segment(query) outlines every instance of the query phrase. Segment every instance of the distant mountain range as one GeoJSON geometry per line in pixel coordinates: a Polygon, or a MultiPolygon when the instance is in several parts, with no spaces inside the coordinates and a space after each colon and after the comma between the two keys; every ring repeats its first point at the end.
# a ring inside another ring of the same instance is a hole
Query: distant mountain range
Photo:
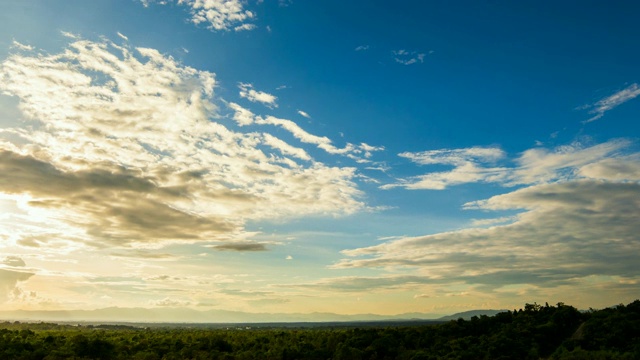
{"type": "Polygon", "coordinates": [[[473,316],[479,316],[484,315],[491,316],[507,310],[476,310],[463,312],[445,316],[441,314],[409,313],[394,315],[361,314],[349,315],[330,313],[250,313],[237,311],[217,310],[200,311],[187,308],[130,308],[110,307],[93,310],[70,310],[32,311],[28,310],[0,311],[0,321],[33,321],[56,322],[94,322],[117,323],[240,323],[331,322],[386,321],[414,321],[422,320],[443,321],[454,320],[460,318],[469,319],[473,316]]]}

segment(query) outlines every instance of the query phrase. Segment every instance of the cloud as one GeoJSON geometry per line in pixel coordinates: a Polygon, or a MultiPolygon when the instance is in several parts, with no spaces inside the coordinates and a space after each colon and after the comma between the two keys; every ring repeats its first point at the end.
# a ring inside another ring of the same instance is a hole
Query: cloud
{"type": "Polygon", "coordinates": [[[229,108],[235,111],[234,112],[233,119],[237,122],[239,126],[244,126],[253,124],[255,119],[255,115],[249,110],[233,102],[228,104],[229,108]]]}
{"type": "Polygon", "coordinates": [[[167,253],[160,253],[148,251],[137,249],[127,249],[126,251],[118,252],[113,252],[108,255],[121,258],[130,258],[152,260],[161,260],[172,261],[178,259],[178,257],[174,255],[167,253]]]}
{"type": "Polygon", "coordinates": [[[253,85],[244,83],[240,83],[238,86],[240,89],[239,95],[242,97],[247,99],[252,102],[257,102],[261,103],[266,106],[273,108],[278,107],[277,102],[276,104],[277,97],[273,95],[261,91],[257,91],[253,89],[253,85]]]}
{"type": "Polygon", "coordinates": [[[26,51],[30,51],[34,50],[34,47],[32,46],[23,44],[13,40],[12,43],[11,47],[16,49],[26,51]]]}
{"type": "Polygon", "coordinates": [[[450,165],[455,167],[452,171],[434,172],[401,180],[394,184],[381,185],[382,190],[397,187],[402,187],[413,190],[419,189],[442,190],[452,185],[475,182],[482,182],[503,181],[506,175],[507,169],[499,167],[484,167],[480,164],[487,163],[494,164],[505,156],[504,152],[499,148],[477,147],[473,148],[432,150],[414,153],[407,152],[399,154],[400,157],[408,158],[413,162],[422,165],[450,165]]]}
{"type": "MultiPolygon", "coordinates": [[[[493,181],[505,186],[526,185],[522,188],[487,199],[466,203],[464,209],[488,212],[518,212],[512,216],[502,216],[474,221],[471,228],[414,237],[391,238],[377,245],[342,251],[346,257],[331,267],[338,269],[371,268],[393,271],[394,275],[383,275],[379,277],[325,280],[323,284],[334,290],[364,291],[368,285],[377,290],[386,285],[408,290],[419,284],[430,287],[430,291],[454,283],[468,288],[463,291],[446,292],[451,295],[473,292],[490,296],[494,292],[511,293],[518,289],[556,291],[557,295],[589,286],[612,288],[621,294],[633,293],[633,285],[640,280],[640,270],[636,265],[635,250],[640,244],[640,224],[633,219],[640,211],[640,153],[623,154],[631,142],[623,140],[613,140],[606,143],[585,147],[577,143],[553,149],[533,149],[523,152],[514,162],[516,166],[498,171],[499,175],[493,181]]],[[[469,148],[403,154],[421,165],[453,165],[458,173],[470,163],[478,169],[479,181],[486,181],[486,169],[478,163],[499,161],[505,155],[497,148],[469,148]]]]}
{"type": "Polygon", "coordinates": [[[259,117],[254,121],[258,124],[263,125],[272,125],[280,127],[288,131],[296,138],[302,142],[305,143],[317,145],[317,147],[331,154],[336,154],[347,155],[352,154],[356,150],[355,146],[349,143],[348,142],[344,148],[338,148],[333,145],[331,140],[327,137],[317,136],[309,133],[303,129],[292,120],[277,118],[273,116],[268,116],[265,118],[259,117]]]}
{"type": "Polygon", "coordinates": [[[311,117],[309,114],[301,110],[298,110],[297,113],[302,116],[308,119],[312,118],[311,117]]]}
{"type": "Polygon", "coordinates": [[[192,303],[189,301],[178,300],[172,299],[167,297],[163,299],[154,301],[149,301],[150,305],[160,307],[182,307],[190,305],[192,303]]]}
{"type": "Polygon", "coordinates": [[[541,147],[526,150],[513,160],[514,166],[494,166],[506,157],[505,153],[497,148],[476,147],[459,149],[448,149],[432,150],[414,153],[406,152],[398,155],[420,165],[444,165],[453,166],[453,170],[445,171],[436,171],[414,177],[402,179],[393,184],[387,184],[380,187],[384,189],[399,187],[414,190],[419,189],[442,190],[450,186],[468,183],[495,183],[505,186],[511,186],[543,183],[553,181],[558,181],[574,178],[576,174],[581,175],[576,171],[586,165],[592,164],[615,155],[631,144],[628,140],[612,140],[601,144],[586,146],[579,142],[549,150],[541,147]]]}
{"type": "Polygon", "coordinates": [[[466,208],[486,211],[517,210],[523,211],[509,224],[484,228],[472,228],[430,235],[397,239],[373,246],[342,251],[348,257],[335,264],[334,268],[393,267],[413,269],[413,273],[420,273],[426,283],[461,282],[491,290],[514,284],[526,284],[551,288],[569,284],[576,285],[593,277],[604,277],[614,281],[640,278],[640,269],[636,266],[635,251],[640,244],[640,224],[634,220],[640,209],[640,184],[636,182],[606,182],[594,179],[582,179],[557,183],[534,185],[505,194],[467,204],[466,208]]]}
{"type": "Polygon", "coordinates": [[[362,45],[358,46],[353,50],[358,51],[365,51],[369,49],[371,47],[368,45],[362,45]]]}
{"type": "Polygon", "coordinates": [[[407,275],[385,275],[377,277],[353,276],[344,276],[340,277],[326,278],[310,283],[279,285],[274,287],[298,288],[306,291],[333,292],[346,292],[353,293],[377,291],[402,290],[409,290],[421,285],[430,284],[435,283],[428,278],[423,276],[407,275]]]}
{"type": "Polygon", "coordinates": [[[70,242],[102,247],[123,246],[142,246],[146,248],[172,241],[226,241],[243,237],[245,222],[249,220],[283,218],[297,216],[351,214],[366,207],[359,199],[362,194],[353,181],[357,169],[350,167],[332,167],[313,160],[306,151],[265,132],[235,132],[224,126],[228,119],[217,104],[225,103],[235,111],[234,119],[241,125],[270,124],[285,128],[305,143],[311,143],[334,153],[341,153],[328,138],[313,136],[289,120],[255,118],[251,112],[215,96],[216,74],[185,66],[153,49],[123,47],[107,41],[76,40],[60,54],[13,54],[0,64],[0,91],[20,99],[20,109],[28,122],[3,129],[0,134],[0,193],[19,200],[21,208],[28,216],[13,228],[30,226],[30,230],[6,236],[26,246],[68,246],[70,242]],[[58,234],[51,241],[44,240],[49,234],[58,234]]]}
{"type": "Polygon", "coordinates": [[[471,147],[473,148],[455,149],[446,149],[425,151],[416,153],[406,152],[398,155],[402,157],[408,158],[414,162],[423,165],[433,164],[462,165],[475,161],[497,161],[505,156],[504,152],[499,148],[477,147],[471,147]]]}
{"type": "Polygon", "coordinates": [[[394,56],[394,60],[398,63],[405,65],[410,65],[418,63],[423,63],[426,55],[425,53],[419,53],[415,51],[409,51],[403,49],[399,50],[395,50],[391,52],[394,56]]]}
{"type": "Polygon", "coordinates": [[[510,222],[512,222],[518,218],[514,217],[509,216],[507,217],[492,218],[486,219],[473,219],[471,225],[474,227],[495,226],[493,225],[504,224],[510,222]]]}
{"type": "Polygon", "coordinates": [[[77,35],[70,32],[64,31],[59,32],[65,37],[72,39],[78,39],[81,38],[77,35]]]}
{"type": "MultiPolygon", "coordinates": [[[[191,16],[190,20],[194,25],[205,24],[207,28],[213,31],[228,31],[232,29],[239,31],[252,30],[256,26],[247,22],[255,19],[255,14],[251,11],[245,9],[245,2],[238,0],[173,0],[179,5],[186,6],[189,10],[191,16]]],[[[172,0],[140,0],[146,8],[151,4],[165,5],[172,0]]]]}
{"type": "Polygon", "coordinates": [[[129,41],[128,37],[119,32],[117,32],[117,35],[122,39],[126,41],[129,41]]]}
{"type": "Polygon", "coordinates": [[[580,168],[578,174],[585,177],[613,181],[640,181],[640,156],[636,154],[627,157],[611,158],[606,159],[593,163],[588,164],[580,168]]]}
{"type": "Polygon", "coordinates": [[[15,256],[7,256],[2,262],[1,264],[11,267],[24,267],[27,265],[26,264],[22,258],[15,256]]]}
{"type": "Polygon", "coordinates": [[[218,245],[214,245],[206,246],[215,250],[220,251],[249,251],[253,252],[260,251],[267,251],[265,244],[253,242],[238,242],[236,243],[229,243],[218,245]]]}
{"type": "Polygon", "coordinates": [[[241,31],[249,31],[255,29],[257,26],[254,24],[244,24],[234,27],[234,31],[238,32],[241,31]]]}
{"type": "Polygon", "coordinates": [[[637,97],[640,93],[640,88],[636,82],[627,87],[607,97],[600,100],[593,104],[585,106],[584,108],[591,108],[590,113],[595,115],[584,122],[587,123],[600,119],[606,112],[615,108],[624,103],[637,97]]]}
{"type": "Polygon", "coordinates": [[[25,268],[26,264],[20,257],[14,256],[6,256],[0,263],[0,304],[15,298],[19,298],[23,291],[18,287],[18,283],[26,281],[34,275],[34,273],[25,268]]]}
{"type": "Polygon", "coordinates": [[[300,148],[295,147],[288,144],[282,140],[273,136],[269,134],[264,134],[264,143],[275,149],[277,149],[283,154],[292,156],[302,160],[311,160],[311,158],[306,151],[300,148]]]}
{"type": "Polygon", "coordinates": [[[291,302],[291,300],[286,298],[264,298],[262,299],[256,299],[248,300],[248,302],[254,305],[266,305],[279,304],[283,304],[291,302]]]}

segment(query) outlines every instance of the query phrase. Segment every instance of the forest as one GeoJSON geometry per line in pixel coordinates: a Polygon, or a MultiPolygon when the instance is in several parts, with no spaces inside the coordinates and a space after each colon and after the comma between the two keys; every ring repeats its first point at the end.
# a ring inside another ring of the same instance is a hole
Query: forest
{"type": "Polygon", "coordinates": [[[138,359],[143,360],[168,359],[349,359],[398,359],[415,360],[440,359],[640,359],[640,299],[626,305],[621,304],[606,309],[582,311],[562,303],[554,305],[527,304],[521,309],[499,313],[494,316],[474,316],[468,320],[460,319],[438,324],[395,325],[391,322],[386,326],[357,326],[286,328],[201,328],[175,327],[155,328],[120,325],[66,325],[47,323],[0,322],[0,359],[138,359]]]}

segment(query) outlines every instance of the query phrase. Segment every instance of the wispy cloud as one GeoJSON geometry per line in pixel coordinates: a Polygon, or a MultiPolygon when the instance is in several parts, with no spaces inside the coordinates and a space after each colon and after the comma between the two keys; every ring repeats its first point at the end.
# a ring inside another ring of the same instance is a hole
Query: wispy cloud
{"type": "Polygon", "coordinates": [[[117,32],[117,35],[122,39],[126,41],[130,40],[128,38],[128,37],[119,32],[117,32]]]}
{"type": "Polygon", "coordinates": [[[219,245],[215,245],[207,246],[215,250],[220,251],[243,251],[241,252],[248,251],[252,252],[259,251],[267,251],[265,244],[253,242],[238,242],[234,243],[228,243],[219,245]]]}
{"type": "Polygon", "coordinates": [[[636,82],[627,87],[607,97],[600,100],[593,104],[585,106],[584,108],[590,108],[589,113],[595,115],[592,117],[584,122],[587,123],[600,119],[606,112],[615,108],[626,102],[635,98],[640,94],[640,88],[636,82]]]}
{"type": "Polygon", "coordinates": [[[64,31],[59,32],[65,37],[72,39],[79,39],[79,36],[70,32],[64,31]]]}
{"type": "Polygon", "coordinates": [[[277,97],[271,94],[261,91],[257,91],[253,89],[253,84],[241,83],[238,86],[240,90],[239,95],[242,97],[247,99],[252,102],[257,102],[261,103],[266,106],[273,108],[278,106],[276,102],[277,101],[277,97]]]}
{"type": "Polygon", "coordinates": [[[305,111],[299,110],[298,109],[297,113],[302,116],[308,119],[311,119],[311,116],[307,113],[305,111]]]}
{"type": "Polygon", "coordinates": [[[394,56],[394,60],[398,63],[405,65],[410,65],[418,63],[423,63],[426,55],[425,53],[421,53],[414,51],[409,51],[402,49],[398,50],[391,51],[394,56]]]}
{"type": "MultiPolygon", "coordinates": [[[[357,146],[348,142],[343,148],[336,147],[331,139],[325,136],[319,136],[309,133],[292,120],[277,118],[273,116],[259,116],[237,104],[229,102],[228,106],[234,110],[233,119],[241,126],[253,124],[258,125],[269,125],[283,128],[301,142],[307,144],[312,144],[330,154],[337,155],[342,155],[350,158],[359,163],[368,162],[373,152],[384,150],[384,147],[378,147],[369,145],[364,143],[357,146]]],[[[303,151],[298,150],[298,148],[289,146],[280,146],[283,142],[275,137],[265,137],[265,142],[283,152],[301,159],[308,160],[308,155],[303,151]]]]}
{"type": "Polygon", "coordinates": [[[189,10],[191,17],[190,21],[197,25],[204,23],[209,30],[216,31],[228,31],[232,29],[236,31],[243,31],[255,29],[256,25],[247,23],[255,18],[255,14],[251,11],[245,9],[245,2],[240,0],[208,0],[204,1],[200,0],[141,0],[142,4],[146,7],[152,4],[165,5],[170,2],[175,2],[179,5],[186,6],[189,10]]]}
{"type": "Polygon", "coordinates": [[[514,159],[503,166],[496,166],[499,162],[503,161],[506,155],[500,148],[486,148],[478,147],[459,149],[441,149],[414,153],[406,152],[398,155],[421,165],[446,165],[453,166],[453,170],[445,171],[436,171],[413,177],[401,179],[395,183],[384,185],[380,188],[386,189],[401,187],[414,190],[419,189],[442,190],[450,186],[468,183],[496,183],[506,186],[513,186],[527,184],[536,184],[574,178],[577,170],[583,166],[608,158],[628,146],[629,142],[625,140],[614,140],[602,144],[587,146],[577,142],[550,150],[540,147],[527,150],[514,159]]]}
{"type": "Polygon", "coordinates": [[[34,50],[34,47],[32,46],[23,44],[13,40],[12,43],[11,47],[17,49],[25,51],[30,51],[34,50]]]}
{"type": "Polygon", "coordinates": [[[362,45],[358,46],[353,50],[358,51],[365,51],[369,49],[371,47],[368,45],[362,45]]]}
{"type": "Polygon", "coordinates": [[[247,31],[254,30],[257,26],[254,24],[244,24],[234,27],[234,31],[238,32],[241,31],[247,31]]]}

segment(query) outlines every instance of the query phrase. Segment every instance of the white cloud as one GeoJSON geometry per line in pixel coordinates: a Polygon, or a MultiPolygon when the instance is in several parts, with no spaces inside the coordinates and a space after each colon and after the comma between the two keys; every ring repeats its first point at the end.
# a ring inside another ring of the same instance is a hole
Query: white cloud
{"type": "Polygon", "coordinates": [[[407,152],[399,154],[399,156],[407,158],[418,164],[425,165],[433,164],[462,165],[475,161],[486,162],[490,161],[494,162],[506,156],[500,148],[476,147],[471,148],[455,149],[445,149],[425,151],[416,153],[407,152]]]}
{"type": "MultiPolygon", "coordinates": [[[[190,21],[197,25],[204,23],[209,30],[228,31],[232,29],[236,31],[242,31],[254,29],[255,25],[247,23],[255,18],[255,14],[251,11],[245,9],[245,2],[240,0],[177,0],[177,4],[188,7],[191,17],[190,21]]],[[[147,7],[151,4],[165,5],[172,0],[166,0],[162,1],[156,0],[141,0],[142,4],[147,7]]]]}
{"type": "Polygon", "coordinates": [[[266,118],[259,118],[255,120],[257,124],[265,125],[267,124],[281,127],[291,133],[297,139],[304,143],[308,143],[317,145],[321,149],[331,154],[343,154],[345,155],[353,152],[355,147],[349,143],[343,148],[338,148],[334,146],[329,138],[317,136],[309,133],[292,121],[287,119],[282,119],[271,116],[267,116],[266,118]]]}
{"type": "Polygon", "coordinates": [[[296,157],[296,158],[308,161],[312,159],[311,158],[304,149],[298,148],[290,145],[278,138],[269,134],[265,133],[264,136],[264,143],[270,146],[275,149],[278,149],[282,154],[296,157]]]}
{"type": "Polygon", "coordinates": [[[411,65],[417,63],[423,63],[426,55],[425,53],[419,53],[415,51],[409,51],[403,49],[399,50],[395,50],[391,52],[394,56],[394,60],[398,63],[405,65],[411,65]]]}
{"type": "Polygon", "coordinates": [[[238,32],[239,31],[249,31],[255,29],[257,26],[254,24],[245,24],[238,26],[234,27],[234,31],[238,32]]]}
{"type": "MultiPolygon", "coordinates": [[[[19,123],[0,134],[0,195],[26,199],[19,204],[26,215],[13,229],[25,228],[12,234],[0,234],[23,246],[73,248],[74,242],[103,247],[124,245],[149,248],[167,241],[226,241],[243,237],[245,221],[317,214],[328,215],[347,214],[362,210],[361,193],[354,184],[355,169],[350,167],[331,167],[319,162],[300,164],[295,160],[312,160],[306,151],[265,132],[234,132],[223,125],[227,120],[215,104],[224,100],[215,97],[216,74],[187,67],[153,49],[121,47],[112,43],[79,40],[60,54],[13,54],[0,64],[0,91],[20,98],[20,109],[29,121],[28,129],[19,123]]],[[[270,124],[285,128],[304,143],[310,143],[333,153],[347,152],[332,146],[330,139],[309,134],[291,121],[272,118],[254,120],[253,114],[234,103],[227,103],[239,125],[270,124]]]]}
{"type": "Polygon", "coordinates": [[[23,44],[13,40],[12,43],[11,47],[14,48],[25,51],[30,51],[34,50],[34,47],[32,46],[23,44]]]}
{"type": "Polygon", "coordinates": [[[126,41],[130,40],[128,38],[128,37],[119,32],[117,32],[117,35],[122,39],[126,41]]]}
{"type": "Polygon", "coordinates": [[[365,158],[369,158],[371,157],[373,152],[382,151],[385,149],[383,146],[372,146],[366,143],[362,143],[359,145],[359,149],[363,152],[365,158]]]}
{"type": "Polygon", "coordinates": [[[244,98],[245,98],[252,102],[258,102],[272,108],[278,106],[276,102],[277,97],[271,94],[265,92],[259,91],[254,90],[252,84],[240,83],[238,86],[240,89],[239,95],[244,98]]]}
{"type": "Polygon", "coordinates": [[[478,147],[459,149],[449,149],[433,150],[415,153],[402,153],[398,155],[407,158],[420,165],[448,165],[453,166],[452,170],[431,172],[426,174],[400,180],[393,184],[382,185],[383,189],[402,187],[413,190],[420,189],[441,190],[453,185],[482,182],[487,183],[496,183],[506,186],[543,183],[571,179],[580,174],[577,170],[583,166],[605,159],[616,154],[630,144],[625,140],[613,140],[605,143],[586,147],[578,142],[550,150],[540,147],[527,150],[514,160],[515,166],[485,166],[494,165],[505,157],[504,152],[497,148],[488,148],[478,147]]]}
{"type": "Polygon", "coordinates": [[[300,110],[298,110],[297,113],[302,116],[308,119],[312,118],[311,117],[309,114],[304,111],[300,110]]]}
{"type": "Polygon", "coordinates": [[[588,112],[595,115],[589,119],[585,121],[586,123],[594,121],[600,119],[607,111],[611,110],[624,103],[637,97],[640,93],[640,88],[637,83],[634,83],[624,89],[619,91],[614,94],[602,99],[591,105],[585,106],[592,109],[588,112]]]}
{"type": "Polygon", "coordinates": [[[61,31],[61,34],[65,37],[72,39],[78,39],[81,38],[77,35],[70,32],[65,31],[61,31]]]}
{"type": "Polygon", "coordinates": [[[355,51],[365,51],[369,49],[371,47],[368,45],[360,45],[355,48],[355,51]]]}
{"type": "Polygon", "coordinates": [[[237,122],[239,126],[245,126],[254,123],[255,115],[249,110],[235,103],[229,103],[228,105],[234,112],[233,119],[237,122]]]}

